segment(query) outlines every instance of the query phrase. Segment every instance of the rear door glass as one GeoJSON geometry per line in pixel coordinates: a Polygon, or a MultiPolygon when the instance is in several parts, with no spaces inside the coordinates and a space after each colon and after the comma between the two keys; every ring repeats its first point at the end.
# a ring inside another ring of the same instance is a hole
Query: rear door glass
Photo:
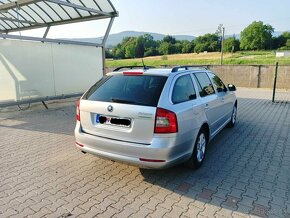
{"type": "Polygon", "coordinates": [[[190,75],[184,75],[186,76],[182,76],[177,79],[174,86],[172,96],[172,102],[175,104],[188,101],[195,99],[196,99],[196,93],[193,85],[192,80],[190,75]]]}
{"type": "Polygon", "coordinates": [[[148,106],[152,106],[156,107],[158,103],[161,92],[168,77],[160,76],[139,75],[137,76],[115,75],[113,76],[106,76],[104,77],[88,90],[88,92],[84,95],[84,99],[96,101],[113,102],[127,104],[143,105],[148,106]]]}
{"type": "Polygon", "coordinates": [[[194,75],[197,80],[198,84],[199,93],[201,97],[204,97],[215,93],[213,86],[209,78],[206,73],[195,73],[194,75]]]}

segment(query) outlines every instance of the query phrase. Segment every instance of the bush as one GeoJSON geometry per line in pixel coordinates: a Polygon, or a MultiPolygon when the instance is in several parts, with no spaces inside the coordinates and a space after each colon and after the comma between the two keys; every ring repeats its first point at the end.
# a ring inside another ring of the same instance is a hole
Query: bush
{"type": "Polygon", "coordinates": [[[160,58],[165,61],[166,60],[168,60],[168,56],[166,55],[164,55],[160,58]]]}

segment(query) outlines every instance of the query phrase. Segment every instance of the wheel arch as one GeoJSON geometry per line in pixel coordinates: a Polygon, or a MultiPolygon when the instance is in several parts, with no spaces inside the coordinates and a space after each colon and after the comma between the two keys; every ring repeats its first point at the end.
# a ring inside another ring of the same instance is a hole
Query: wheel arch
{"type": "Polygon", "coordinates": [[[208,123],[203,123],[203,124],[200,129],[200,131],[203,130],[206,132],[206,136],[207,142],[209,142],[210,134],[210,129],[208,123]]]}

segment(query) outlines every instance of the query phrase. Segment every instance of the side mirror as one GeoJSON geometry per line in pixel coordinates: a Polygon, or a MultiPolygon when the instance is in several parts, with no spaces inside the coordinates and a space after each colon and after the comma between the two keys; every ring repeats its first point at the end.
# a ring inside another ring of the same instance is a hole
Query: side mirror
{"type": "Polygon", "coordinates": [[[217,92],[223,92],[224,90],[222,88],[218,87],[217,90],[217,92]]]}
{"type": "Polygon", "coordinates": [[[228,84],[228,87],[229,91],[236,91],[236,89],[235,85],[231,84],[228,84]]]}

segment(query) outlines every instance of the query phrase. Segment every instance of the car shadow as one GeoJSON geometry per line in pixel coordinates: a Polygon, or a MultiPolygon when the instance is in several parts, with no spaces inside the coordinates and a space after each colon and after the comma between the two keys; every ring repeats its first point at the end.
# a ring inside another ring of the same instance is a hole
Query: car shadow
{"type": "MultiPolygon", "coordinates": [[[[14,117],[0,121],[0,128],[4,130],[16,129],[69,135],[71,142],[66,144],[61,141],[64,137],[56,137],[54,143],[57,149],[47,152],[45,158],[58,160],[51,162],[47,161],[45,167],[58,172],[59,178],[69,182],[79,181],[82,188],[94,192],[92,186],[96,186],[96,191],[112,194],[108,189],[117,190],[122,189],[121,194],[130,192],[133,188],[138,195],[142,195],[142,191],[149,186],[158,189],[156,196],[160,195],[158,190],[165,190],[173,195],[167,197],[171,198],[174,194],[180,199],[186,198],[197,207],[201,204],[209,206],[214,210],[231,215],[235,212],[245,215],[254,215],[262,217],[287,217],[289,212],[286,205],[289,204],[289,198],[290,176],[289,172],[290,164],[290,142],[289,138],[290,132],[290,104],[274,104],[268,99],[238,98],[238,118],[235,128],[224,128],[208,145],[205,161],[200,169],[194,170],[181,165],[163,170],[157,170],[139,169],[135,167],[103,160],[92,155],[84,155],[78,151],[73,149],[73,130],[75,123],[75,106],[71,104],[63,107],[46,111],[38,110],[27,113],[21,113],[14,117]],[[73,164],[69,167],[68,162],[73,164]]],[[[37,148],[44,151],[48,146],[39,139],[37,148]]],[[[32,137],[43,137],[42,133],[32,137]]],[[[21,134],[27,134],[24,130],[21,134]]],[[[102,204],[100,199],[98,204],[102,204]]]]}
{"type": "Polygon", "coordinates": [[[201,168],[197,169],[191,169],[182,164],[165,170],[160,170],[140,169],[140,172],[146,182],[168,190],[181,196],[185,196],[196,202],[205,203],[233,212],[263,217],[280,215],[285,216],[289,215],[286,211],[286,204],[287,198],[284,193],[282,197],[274,193],[281,187],[290,187],[290,177],[286,166],[290,166],[290,159],[289,155],[284,156],[283,154],[287,148],[287,136],[290,132],[289,128],[290,120],[288,115],[290,108],[288,104],[273,104],[269,100],[253,99],[241,99],[240,97],[238,120],[234,128],[225,128],[208,144],[207,149],[206,158],[201,168]],[[276,206],[275,197],[281,200],[278,210],[276,206]],[[273,149],[280,143],[278,150],[273,149]]]}
{"type": "Polygon", "coordinates": [[[0,127],[5,128],[11,128],[16,129],[33,131],[69,135],[73,135],[75,124],[75,104],[76,103],[72,102],[67,105],[59,107],[53,107],[49,105],[49,109],[46,109],[43,107],[31,110],[28,109],[23,111],[5,112],[0,113],[0,127]]]}

